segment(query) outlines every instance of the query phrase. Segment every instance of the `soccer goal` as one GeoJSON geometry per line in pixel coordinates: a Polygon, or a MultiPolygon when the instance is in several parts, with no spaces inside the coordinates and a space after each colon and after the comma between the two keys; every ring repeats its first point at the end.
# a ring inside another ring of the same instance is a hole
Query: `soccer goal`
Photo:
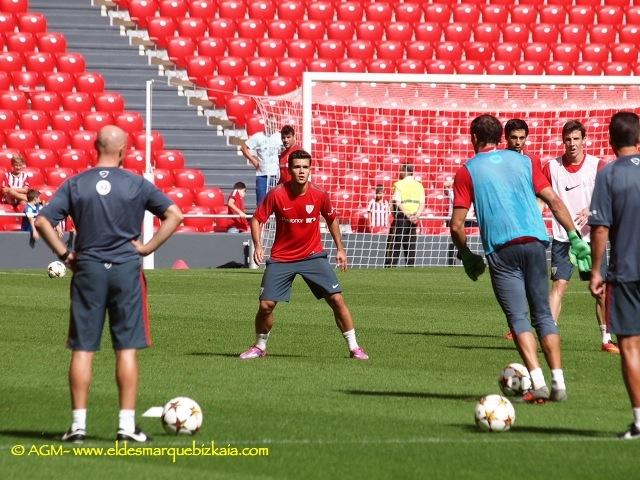
{"type": "MultiPolygon", "coordinates": [[[[454,249],[449,238],[447,223],[451,207],[451,183],[457,169],[474,154],[470,140],[469,124],[477,115],[488,113],[497,116],[503,123],[512,118],[525,119],[529,128],[526,152],[539,158],[543,163],[562,154],[564,150],[561,133],[565,121],[576,119],[584,124],[587,132],[585,152],[606,159],[612,158],[607,132],[609,116],[620,110],[640,111],[640,87],[633,77],[423,75],[306,72],[303,78],[303,86],[289,95],[256,98],[268,131],[276,131],[286,124],[293,125],[304,148],[312,154],[314,160],[312,181],[328,191],[339,214],[352,267],[383,267],[388,244],[388,223],[370,211],[383,208],[371,203],[377,188],[382,191],[382,200],[390,203],[394,182],[399,179],[400,166],[406,162],[413,166],[415,176],[425,187],[426,208],[417,226],[416,259],[415,266],[456,265],[454,249]]],[[[472,247],[479,251],[478,230],[470,217],[468,233],[473,237],[472,247]]],[[[325,241],[327,248],[332,244],[327,234],[325,241]]]]}

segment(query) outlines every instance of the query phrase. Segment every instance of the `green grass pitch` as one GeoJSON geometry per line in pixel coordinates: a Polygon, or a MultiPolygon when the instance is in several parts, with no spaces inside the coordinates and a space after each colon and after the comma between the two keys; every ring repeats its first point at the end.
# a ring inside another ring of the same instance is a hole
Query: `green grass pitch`
{"type": "MultiPolygon", "coordinates": [[[[475,427],[472,414],[477,397],[499,391],[496,379],[500,369],[518,358],[512,344],[502,338],[507,325],[494,299],[487,274],[473,284],[460,269],[436,269],[354,270],[339,275],[355,320],[359,342],[372,355],[369,363],[348,360],[346,345],[335,326],[330,309],[323,301],[316,301],[301,279],[296,280],[292,302],[278,306],[267,359],[242,362],[236,356],[254,341],[253,324],[261,275],[259,271],[221,270],[157,271],[148,273],[154,347],[140,354],[141,374],[137,423],[154,438],[153,447],[185,447],[214,441],[217,446],[270,447],[267,457],[179,457],[174,464],[169,457],[95,457],[12,455],[12,446],[63,445],[55,440],[69,426],[69,404],[66,374],[69,354],[64,345],[67,330],[69,278],[50,280],[44,271],[0,271],[0,310],[2,314],[0,397],[0,478],[129,478],[244,479],[411,478],[466,479],[502,478],[547,479],[633,478],[637,473],[639,443],[616,440],[615,433],[624,429],[632,418],[620,373],[619,358],[600,352],[593,302],[584,283],[573,282],[564,303],[561,324],[565,370],[570,400],[566,404],[516,405],[516,423],[510,432],[500,434],[480,433],[475,427]],[[204,428],[194,437],[166,436],[158,419],[139,417],[143,411],[178,395],[191,396],[204,410],[204,428]]],[[[114,358],[107,333],[95,362],[88,421],[90,439],[84,445],[111,448],[117,425],[117,394],[113,370],[114,358]]]]}

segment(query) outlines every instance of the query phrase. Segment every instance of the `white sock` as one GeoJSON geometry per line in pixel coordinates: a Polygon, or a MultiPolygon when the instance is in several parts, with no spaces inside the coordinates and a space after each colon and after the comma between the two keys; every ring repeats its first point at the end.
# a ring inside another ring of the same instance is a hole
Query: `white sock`
{"type": "Polygon", "coordinates": [[[537,368],[535,369],[530,371],[530,374],[533,386],[534,389],[538,389],[543,387],[546,386],[546,385],[542,369],[541,368],[537,368]]]}
{"type": "Polygon", "coordinates": [[[566,389],[564,378],[563,371],[562,369],[553,369],[551,370],[552,378],[552,387],[555,389],[562,390],[566,389]]]}
{"type": "Polygon", "coordinates": [[[610,343],[611,341],[611,337],[610,333],[607,332],[607,328],[606,325],[600,325],[600,327],[602,335],[602,343],[605,344],[610,343]]]}
{"type": "Polygon", "coordinates": [[[256,341],[255,345],[262,350],[266,350],[267,346],[267,342],[269,337],[269,333],[265,333],[267,334],[257,334],[256,341]]]}
{"type": "Polygon", "coordinates": [[[128,432],[135,432],[135,410],[120,409],[119,414],[119,429],[128,432]]]}
{"type": "Polygon", "coordinates": [[[79,429],[86,430],[86,423],[87,409],[73,409],[72,412],[72,419],[71,430],[75,430],[79,429]]]}
{"type": "Polygon", "coordinates": [[[640,429],[640,407],[638,408],[633,408],[634,418],[634,422],[636,426],[636,427],[640,429]]]}
{"type": "Polygon", "coordinates": [[[352,351],[358,348],[359,348],[359,346],[357,342],[356,337],[355,329],[353,329],[342,333],[343,336],[347,342],[349,350],[352,351]]]}

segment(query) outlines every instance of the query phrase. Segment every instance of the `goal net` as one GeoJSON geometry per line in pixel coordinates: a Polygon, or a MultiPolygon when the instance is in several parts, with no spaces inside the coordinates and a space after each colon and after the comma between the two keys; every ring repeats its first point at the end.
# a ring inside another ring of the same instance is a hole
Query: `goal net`
{"type": "MultiPolygon", "coordinates": [[[[457,265],[447,226],[452,200],[451,183],[458,168],[474,155],[469,133],[470,120],[481,114],[493,114],[503,123],[516,117],[527,122],[529,131],[525,152],[540,159],[543,163],[564,153],[561,131],[564,123],[575,118],[586,126],[585,152],[608,160],[613,155],[608,144],[608,120],[618,110],[640,111],[640,88],[628,77],[595,77],[416,75],[310,72],[304,74],[303,87],[287,95],[256,98],[268,131],[275,132],[287,123],[294,127],[303,146],[313,157],[312,182],[327,190],[338,213],[351,266],[359,267],[383,267],[393,244],[400,246],[399,266],[405,265],[415,247],[415,266],[457,265]],[[389,230],[394,215],[386,213],[386,201],[391,207],[393,185],[399,178],[401,164],[413,165],[414,175],[424,186],[426,207],[415,229],[415,238],[390,235],[389,230]]],[[[467,232],[470,236],[472,249],[480,251],[478,231],[470,217],[467,232]]],[[[267,247],[273,236],[273,226],[268,226],[265,236],[267,247]]],[[[325,247],[334,255],[330,235],[325,235],[325,247]]]]}

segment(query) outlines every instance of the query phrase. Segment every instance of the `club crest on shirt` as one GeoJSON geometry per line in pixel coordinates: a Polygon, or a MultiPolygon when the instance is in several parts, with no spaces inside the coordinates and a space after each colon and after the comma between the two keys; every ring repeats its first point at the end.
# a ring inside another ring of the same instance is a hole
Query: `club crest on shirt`
{"type": "Polygon", "coordinates": [[[111,189],[111,185],[109,181],[105,180],[99,180],[96,185],[96,189],[97,193],[103,196],[107,195],[110,193],[111,189]]]}
{"type": "Polygon", "coordinates": [[[102,170],[104,171],[99,171],[99,174],[101,178],[105,178],[109,175],[109,171],[106,171],[102,170]]]}
{"type": "Polygon", "coordinates": [[[314,205],[313,204],[309,204],[305,206],[305,208],[307,213],[310,214],[312,213],[314,209],[314,205]]]}
{"type": "Polygon", "coordinates": [[[633,164],[637,166],[640,165],[640,158],[636,157],[634,157],[630,159],[630,160],[633,164]]]}

